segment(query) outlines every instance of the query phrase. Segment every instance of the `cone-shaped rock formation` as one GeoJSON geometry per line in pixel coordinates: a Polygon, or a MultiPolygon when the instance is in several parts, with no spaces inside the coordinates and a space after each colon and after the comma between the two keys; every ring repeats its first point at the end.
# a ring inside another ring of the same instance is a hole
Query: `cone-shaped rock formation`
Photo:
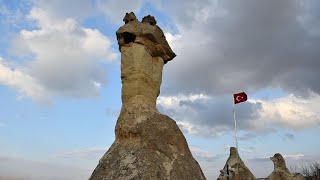
{"type": "Polygon", "coordinates": [[[193,158],[188,146],[185,138],[174,120],[167,116],[159,113],[156,108],[156,100],[160,92],[160,87],[162,79],[162,70],[165,63],[173,59],[175,55],[168,44],[162,31],[156,24],[156,20],[151,16],[146,16],[141,23],[138,21],[133,13],[127,13],[124,19],[125,24],[116,32],[121,56],[122,101],[121,111],[116,126],[115,131],[116,139],[110,148],[100,160],[98,165],[89,180],[179,180],[201,180],[205,179],[202,171],[197,161],[193,158]]]}
{"type": "Polygon", "coordinates": [[[290,172],[286,166],[285,160],[284,159],[280,153],[276,153],[273,157],[270,157],[274,164],[274,171],[265,179],[268,180],[300,180],[304,178],[300,176],[302,175],[295,176],[292,174],[290,172]]]}
{"type": "Polygon", "coordinates": [[[235,147],[231,147],[230,150],[230,155],[226,162],[225,166],[224,167],[220,172],[220,177],[219,175],[218,180],[253,180],[257,179],[255,177],[248,168],[247,168],[242,160],[239,155],[236,148],[235,147]]]}

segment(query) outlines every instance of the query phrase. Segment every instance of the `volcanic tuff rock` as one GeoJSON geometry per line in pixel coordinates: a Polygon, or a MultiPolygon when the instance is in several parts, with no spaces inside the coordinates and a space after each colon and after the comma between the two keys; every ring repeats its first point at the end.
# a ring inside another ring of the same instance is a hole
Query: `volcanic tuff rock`
{"type": "Polygon", "coordinates": [[[273,157],[270,157],[274,164],[274,171],[265,179],[268,180],[300,180],[304,178],[299,175],[297,176],[292,175],[286,166],[285,160],[284,159],[280,153],[276,153],[273,157]]]}
{"type": "Polygon", "coordinates": [[[115,132],[116,139],[110,148],[100,160],[98,165],[89,180],[157,180],[201,180],[205,179],[204,175],[198,163],[192,156],[185,138],[174,120],[169,117],[158,112],[156,108],[156,100],[160,92],[160,87],[162,79],[162,70],[165,63],[173,59],[175,55],[168,44],[162,31],[156,24],[156,20],[151,16],[145,17],[143,22],[139,22],[133,13],[127,13],[123,20],[126,23],[116,32],[121,56],[122,101],[121,111],[116,125],[115,132]]]}
{"type": "Polygon", "coordinates": [[[119,47],[119,49],[122,53],[122,47],[127,46],[127,47],[131,46],[131,42],[137,44],[144,45],[145,48],[149,53],[152,57],[161,57],[165,63],[173,59],[176,55],[171,49],[164,35],[162,30],[156,25],[156,21],[153,16],[147,16],[143,18],[143,22],[139,22],[136,18],[132,12],[125,16],[124,20],[126,24],[119,28],[116,33],[119,47]]]}
{"type": "Polygon", "coordinates": [[[235,147],[231,147],[230,150],[230,155],[226,162],[225,166],[224,167],[220,172],[221,172],[220,177],[219,175],[218,180],[228,180],[228,175],[230,180],[253,180],[257,179],[255,177],[245,165],[238,153],[236,148],[235,147]],[[239,172],[238,170],[239,168],[239,172]],[[228,171],[229,169],[229,173],[228,171]]]}

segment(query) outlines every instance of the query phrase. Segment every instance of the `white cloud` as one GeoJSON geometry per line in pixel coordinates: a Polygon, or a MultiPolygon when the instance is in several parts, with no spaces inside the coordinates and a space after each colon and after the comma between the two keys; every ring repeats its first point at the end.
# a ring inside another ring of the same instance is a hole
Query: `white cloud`
{"type": "Polygon", "coordinates": [[[177,125],[185,132],[192,135],[202,135],[207,136],[207,135],[212,137],[216,137],[224,135],[225,133],[229,131],[230,130],[226,127],[222,126],[218,126],[214,127],[210,126],[199,125],[195,123],[185,122],[182,119],[181,121],[177,121],[177,125]]]}
{"type": "Polygon", "coordinates": [[[293,129],[299,130],[314,126],[320,125],[320,111],[318,108],[320,105],[320,95],[314,94],[308,98],[298,97],[292,94],[291,95],[270,101],[264,100],[251,100],[251,102],[258,102],[262,104],[262,109],[259,110],[260,117],[257,122],[261,122],[256,126],[263,126],[267,124],[279,125],[283,127],[289,127],[293,129]]]}
{"type": "Polygon", "coordinates": [[[201,93],[199,94],[187,94],[189,95],[180,94],[176,96],[159,96],[157,101],[158,107],[161,111],[167,114],[177,121],[178,126],[185,132],[193,135],[204,134],[210,134],[213,136],[219,136],[223,134],[227,129],[220,126],[216,127],[208,126],[203,126],[193,121],[195,119],[199,119],[199,114],[198,109],[188,105],[191,104],[198,104],[200,101],[202,105],[212,101],[211,97],[201,93]]]}
{"type": "Polygon", "coordinates": [[[283,155],[284,158],[287,158],[297,160],[301,159],[306,155],[300,154],[290,154],[286,155],[283,155]]]}
{"type": "Polygon", "coordinates": [[[52,56],[58,60],[62,56],[84,56],[87,58],[101,58],[107,61],[111,61],[116,58],[116,54],[111,51],[111,41],[98,30],[81,27],[76,20],[71,18],[63,19],[50,14],[39,8],[34,8],[29,12],[28,18],[34,22],[38,29],[34,30],[22,30],[17,40],[21,43],[23,48],[27,48],[30,52],[35,54],[39,59],[44,58],[52,56]],[[53,53],[60,53],[63,55],[57,56],[53,56],[53,53]],[[77,50],[79,54],[71,54],[76,52],[77,52],[77,50]]]}
{"type": "Polygon", "coordinates": [[[133,12],[137,15],[140,10],[140,9],[142,6],[143,1],[141,0],[130,1],[124,0],[98,0],[96,4],[98,10],[102,13],[106,15],[107,19],[109,19],[112,23],[119,24],[123,24],[123,18],[127,12],[133,12]]]}
{"type": "MultiPolygon", "coordinates": [[[[179,34],[174,34],[176,35],[169,33],[171,32],[166,32],[165,35],[166,39],[168,43],[168,44],[172,45],[173,44],[179,39],[181,38],[181,35],[179,34]]],[[[174,45],[170,48],[174,49],[177,47],[174,45]]]]}
{"type": "MultiPolygon", "coordinates": [[[[320,105],[320,95],[314,94],[308,97],[298,97],[293,94],[271,100],[251,99],[237,107],[236,115],[239,123],[239,127],[246,136],[245,132],[249,132],[249,135],[254,137],[258,134],[264,134],[269,132],[273,132],[280,128],[284,128],[296,130],[301,130],[320,125],[320,112],[318,108],[320,105]]],[[[162,112],[172,117],[183,131],[193,135],[212,136],[220,136],[231,130],[233,130],[234,126],[232,114],[232,103],[229,96],[211,96],[203,94],[191,94],[189,95],[165,96],[160,96],[158,100],[158,109],[162,112]]]]}
{"type": "Polygon", "coordinates": [[[159,104],[165,106],[169,108],[177,108],[179,106],[179,102],[184,101],[189,101],[193,102],[197,100],[209,100],[210,98],[209,96],[199,93],[201,94],[188,94],[190,95],[179,94],[176,96],[162,96],[158,97],[157,102],[159,104]]]}
{"type": "Polygon", "coordinates": [[[170,44],[177,56],[165,66],[164,80],[169,88],[163,90],[162,93],[169,95],[179,92],[195,93],[200,91],[213,95],[240,90],[257,90],[272,87],[279,87],[290,93],[305,95],[310,91],[320,94],[320,88],[317,77],[319,76],[319,52],[317,48],[320,42],[318,36],[311,35],[309,31],[319,33],[319,24],[317,20],[319,13],[319,4],[316,0],[308,1],[307,6],[299,6],[301,2],[288,0],[278,1],[261,1],[247,0],[242,2],[207,0],[185,0],[183,4],[178,1],[169,1],[163,0],[159,8],[176,27],[174,35],[166,33],[170,44]],[[305,26],[296,18],[303,15],[305,26]],[[165,4],[170,2],[170,7],[165,4]]]}
{"type": "Polygon", "coordinates": [[[21,95],[32,97],[35,100],[40,102],[44,102],[48,100],[46,97],[47,96],[47,92],[45,88],[40,84],[38,82],[35,78],[29,75],[21,68],[16,68],[14,69],[9,67],[2,61],[0,61],[0,83],[10,87],[17,90],[21,95]]]}
{"type": "MultiPolygon", "coordinates": [[[[233,128],[232,115],[232,107],[230,96],[227,100],[230,100],[228,103],[225,97],[220,98],[215,97],[199,93],[201,94],[190,94],[186,95],[180,94],[176,96],[160,96],[157,101],[158,109],[162,112],[170,116],[177,121],[177,123],[183,131],[193,135],[201,135],[214,137],[223,135],[226,132],[233,128]],[[228,108],[230,108],[228,112],[228,108]]],[[[248,109],[248,115],[245,117],[250,117],[251,112],[248,109]]]]}
{"type": "Polygon", "coordinates": [[[219,174],[219,170],[223,168],[225,161],[228,155],[229,154],[214,154],[208,151],[198,147],[194,146],[190,146],[190,149],[192,153],[194,158],[197,160],[201,167],[201,168],[205,175],[207,179],[215,179],[217,178],[219,174]]]}
{"type": "Polygon", "coordinates": [[[52,14],[59,17],[70,17],[78,19],[85,18],[91,15],[94,15],[95,11],[93,2],[90,0],[67,0],[69,1],[61,0],[56,0],[52,1],[44,0],[31,0],[34,6],[39,7],[52,14]]]}
{"type": "Polygon", "coordinates": [[[31,60],[16,65],[15,70],[11,70],[3,65],[1,67],[3,72],[2,83],[9,86],[17,89],[22,95],[31,97],[33,99],[37,100],[54,96],[78,97],[76,98],[98,96],[101,86],[106,85],[106,72],[97,64],[101,62],[112,62],[116,59],[117,55],[111,48],[111,40],[102,34],[99,30],[81,27],[75,19],[70,18],[64,19],[49,13],[39,8],[32,8],[28,16],[38,29],[30,30],[21,30],[19,34],[12,43],[12,52],[20,56],[31,60]]]}
{"type": "Polygon", "coordinates": [[[190,146],[190,150],[195,158],[198,160],[210,162],[216,161],[216,160],[221,158],[224,155],[220,154],[215,155],[208,151],[195,146],[190,146]]]}

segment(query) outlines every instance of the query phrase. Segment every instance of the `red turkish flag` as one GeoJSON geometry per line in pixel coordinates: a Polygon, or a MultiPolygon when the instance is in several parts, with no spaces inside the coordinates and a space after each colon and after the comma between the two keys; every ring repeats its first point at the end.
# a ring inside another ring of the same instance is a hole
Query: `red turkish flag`
{"type": "Polygon", "coordinates": [[[233,94],[234,98],[234,103],[237,104],[243,102],[245,102],[247,99],[247,94],[244,92],[240,92],[242,93],[233,94]]]}

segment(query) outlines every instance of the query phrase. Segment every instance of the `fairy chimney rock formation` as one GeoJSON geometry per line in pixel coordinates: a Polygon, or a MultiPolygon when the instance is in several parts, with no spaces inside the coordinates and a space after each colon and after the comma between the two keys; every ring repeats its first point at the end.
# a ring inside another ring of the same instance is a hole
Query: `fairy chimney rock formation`
{"type": "Polygon", "coordinates": [[[230,154],[223,169],[220,172],[220,176],[219,174],[218,180],[255,180],[256,178],[246,166],[240,157],[235,147],[231,147],[230,150],[230,154]]]}
{"type": "Polygon", "coordinates": [[[162,31],[156,24],[155,18],[151,16],[144,17],[142,22],[138,21],[133,12],[126,14],[123,20],[125,23],[116,33],[121,55],[122,102],[122,108],[115,127],[115,141],[106,153],[100,160],[98,165],[88,180],[176,180],[180,179],[187,180],[201,180],[205,179],[204,175],[199,165],[192,155],[185,138],[174,120],[169,117],[158,112],[156,108],[156,100],[159,95],[162,76],[163,65],[175,57],[162,31]]]}
{"type": "Polygon", "coordinates": [[[292,175],[286,166],[285,160],[284,159],[280,153],[276,153],[273,157],[270,157],[274,164],[274,171],[265,179],[268,180],[299,180],[304,178],[300,176],[295,176],[293,174],[292,175]]]}
{"type": "Polygon", "coordinates": [[[154,17],[149,15],[149,16],[144,17],[142,22],[138,22],[133,12],[127,13],[123,20],[125,23],[116,33],[120,52],[121,50],[121,68],[122,90],[122,102],[125,106],[128,103],[140,100],[155,107],[157,98],[160,92],[160,87],[162,79],[162,73],[163,65],[174,58],[176,56],[171,49],[161,29],[156,25],[156,21],[154,17]]]}

